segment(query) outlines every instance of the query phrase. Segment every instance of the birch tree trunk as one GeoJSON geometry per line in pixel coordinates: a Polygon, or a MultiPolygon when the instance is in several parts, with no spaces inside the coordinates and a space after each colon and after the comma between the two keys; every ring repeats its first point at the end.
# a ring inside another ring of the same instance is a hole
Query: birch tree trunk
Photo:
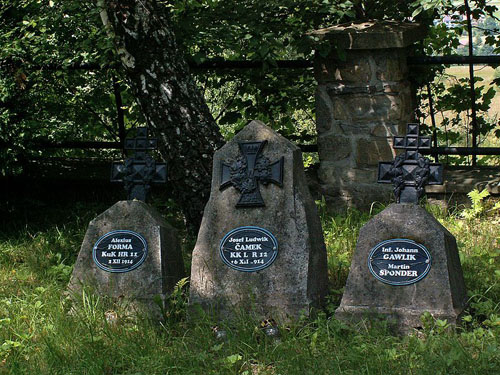
{"type": "Polygon", "coordinates": [[[204,206],[208,199],[210,191],[212,160],[213,152],[223,144],[223,139],[203,97],[190,76],[183,52],[179,50],[169,23],[169,18],[164,6],[153,0],[100,0],[101,18],[108,31],[112,36],[123,66],[144,116],[153,134],[159,138],[159,150],[162,156],[168,163],[169,169],[168,178],[173,190],[174,199],[182,207],[188,229],[192,233],[196,233],[201,221],[204,206]]]}

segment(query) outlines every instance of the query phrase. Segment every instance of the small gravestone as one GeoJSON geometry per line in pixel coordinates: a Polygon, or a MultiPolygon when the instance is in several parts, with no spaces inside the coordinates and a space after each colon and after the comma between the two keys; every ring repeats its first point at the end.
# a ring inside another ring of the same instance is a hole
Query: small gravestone
{"type": "Polygon", "coordinates": [[[138,199],[146,199],[152,182],[161,182],[166,179],[165,164],[155,162],[145,152],[155,145],[154,141],[147,137],[147,130],[139,127],[137,139],[127,140],[128,149],[136,149],[136,154],[122,163],[114,162],[112,170],[112,180],[124,182],[129,197],[128,201],[120,201],[90,222],[77,259],[68,288],[74,293],[80,293],[82,286],[87,285],[99,294],[108,296],[115,300],[125,300],[131,308],[148,311],[153,317],[159,317],[161,312],[161,303],[167,294],[184,274],[179,242],[175,231],[161,216],[155,209],[138,199]]]}
{"type": "Polygon", "coordinates": [[[421,148],[430,148],[430,139],[418,135],[418,124],[409,124],[407,137],[395,137],[394,142],[395,148],[402,148],[406,151],[398,156],[393,163],[381,162],[379,166],[379,182],[393,182],[397,203],[392,204],[361,228],[344,293],[340,305],[335,314],[337,318],[346,321],[358,321],[364,318],[373,319],[380,318],[388,323],[391,328],[398,332],[403,333],[422,326],[421,317],[423,313],[428,312],[437,319],[446,319],[450,324],[455,324],[465,306],[466,298],[465,286],[455,238],[430,214],[418,205],[418,199],[423,196],[425,184],[442,184],[442,165],[431,163],[417,151],[421,148]]]}
{"type": "Polygon", "coordinates": [[[236,310],[252,311],[260,318],[288,319],[298,317],[301,313],[308,314],[311,307],[320,306],[327,291],[327,257],[321,227],[315,204],[308,189],[303,168],[301,152],[297,147],[261,122],[253,120],[227,144],[215,154],[211,192],[193,253],[190,296],[190,306],[200,306],[222,318],[231,318],[236,310]]]}

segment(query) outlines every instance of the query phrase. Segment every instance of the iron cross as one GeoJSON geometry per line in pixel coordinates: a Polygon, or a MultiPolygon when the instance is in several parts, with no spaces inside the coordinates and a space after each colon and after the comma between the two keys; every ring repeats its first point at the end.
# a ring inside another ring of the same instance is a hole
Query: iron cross
{"type": "Polygon", "coordinates": [[[284,156],[277,161],[271,164],[268,158],[262,155],[262,151],[268,141],[255,141],[253,142],[238,142],[241,155],[235,160],[221,163],[221,181],[220,190],[223,190],[231,185],[242,194],[236,205],[237,208],[244,207],[260,207],[265,205],[260,192],[259,183],[266,185],[269,183],[273,183],[281,187],[283,182],[283,174],[284,156]]]}
{"type": "Polygon", "coordinates": [[[430,137],[419,136],[419,124],[411,123],[407,125],[407,136],[394,136],[393,141],[393,149],[404,149],[405,151],[397,156],[393,162],[379,162],[378,175],[378,183],[392,183],[394,187],[394,192],[397,203],[418,203],[418,200],[425,194],[425,185],[443,185],[443,168],[441,164],[437,163],[431,163],[428,158],[422,156],[418,151],[420,149],[430,149],[431,142],[430,137]]]}
{"type": "Polygon", "coordinates": [[[129,157],[123,162],[113,162],[111,174],[111,182],[123,182],[129,200],[137,199],[142,201],[146,201],[152,183],[165,183],[167,179],[166,163],[158,163],[146,152],[157,148],[157,140],[148,136],[148,131],[146,127],[137,128],[136,138],[125,139],[124,149],[134,152],[133,157],[129,157]]]}

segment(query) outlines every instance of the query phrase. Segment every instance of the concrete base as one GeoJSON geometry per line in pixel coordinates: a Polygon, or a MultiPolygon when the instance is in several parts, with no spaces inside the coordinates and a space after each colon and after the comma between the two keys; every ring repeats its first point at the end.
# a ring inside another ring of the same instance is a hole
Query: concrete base
{"type": "Polygon", "coordinates": [[[337,309],[335,313],[335,317],[340,320],[353,324],[363,321],[370,322],[384,322],[390,331],[397,334],[407,334],[416,329],[421,329],[423,324],[422,319],[422,315],[427,312],[430,313],[433,318],[438,319],[445,320],[451,325],[459,324],[463,309],[452,310],[444,312],[440,310],[425,309],[397,308],[372,307],[354,306],[342,305],[342,308],[337,309]]]}

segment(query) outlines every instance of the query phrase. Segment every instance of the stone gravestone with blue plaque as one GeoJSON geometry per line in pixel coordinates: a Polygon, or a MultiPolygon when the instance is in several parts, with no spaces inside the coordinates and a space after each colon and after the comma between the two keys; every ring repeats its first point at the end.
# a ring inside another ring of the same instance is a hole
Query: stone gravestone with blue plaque
{"type": "Polygon", "coordinates": [[[309,313],[312,307],[321,305],[327,290],[327,266],[326,251],[316,207],[307,186],[300,149],[259,121],[252,121],[227,144],[215,154],[214,161],[211,196],[207,205],[192,258],[190,306],[199,306],[221,318],[231,318],[237,310],[255,313],[261,319],[285,320],[309,313]]]}
{"type": "MultiPolygon", "coordinates": [[[[146,199],[150,183],[165,181],[164,164],[152,162],[151,156],[144,154],[153,144],[145,129],[139,128],[138,136],[134,141],[135,149],[139,149],[140,155],[123,163],[114,162],[112,170],[112,180],[122,180],[128,192],[129,200],[118,202],[110,208],[90,222],[77,259],[68,288],[74,293],[80,293],[83,286],[87,285],[99,294],[108,296],[117,301],[123,301],[130,307],[136,310],[145,311],[155,318],[160,316],[162,307],[158,305],[173,288],[178,280],[184,276],[183,263],[176,232],[161,216],[155,209],[141,200],[146,199]],[[122,165],[132,165],[128,172],[122,165]]],[[[131,144],[129,139],[126,144],[131,144]]]]}
{"type": "Polygon", "coordinates": [[[397,203],[390,205],[361,228],[344,293],[340,305],[335,314],[337,318],[346,321],[358,321],[365,318],[372,319],[379,318],[388,323],[393,330],[400,333],[405,333],[422,326],[421,315],[428,312],[437,319],[445,319],[452,324],[456,323],[465,306],[466,292],[456,241],[452,234],[429,213],[418,205],[418,199],[423,196],[425,185],[442,183],[442,165],[431,163],[417,151],[421,148],[430,148],[430,140],[418,134],[418,124],[409,124],[407,137],[394,137],[394,147],[406,150],[392,162],[381,162],[379,168],[379,183],[393,183],[397,203]]]}

